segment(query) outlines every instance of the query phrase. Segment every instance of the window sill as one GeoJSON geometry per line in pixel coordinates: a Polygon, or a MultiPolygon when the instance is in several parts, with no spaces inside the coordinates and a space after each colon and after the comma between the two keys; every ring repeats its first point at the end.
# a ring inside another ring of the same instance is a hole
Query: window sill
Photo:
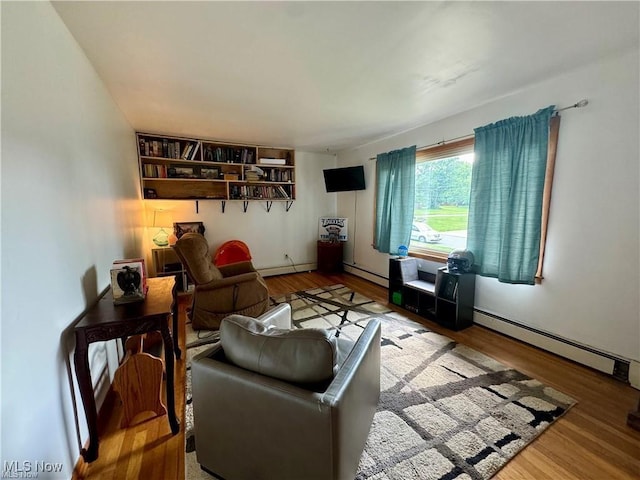
{"type": "Polygon", "coordinates": [[[435,262],[446,264],[447,262],[448,255],[443,253],[433,252],[429,251],[425,251],[411,250],[407,255],[414,257],[435,262]]]}

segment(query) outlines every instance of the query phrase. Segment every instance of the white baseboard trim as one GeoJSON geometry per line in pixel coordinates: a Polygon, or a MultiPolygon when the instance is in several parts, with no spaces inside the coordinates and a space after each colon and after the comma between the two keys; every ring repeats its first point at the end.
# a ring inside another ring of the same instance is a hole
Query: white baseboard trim
{"type": "Polygon", "coordinates": [[[317,269],[317,263],[304,263],[306,264],[291,265],[261,269],[258,269],[258,272],[264,277],[295,273],[308,272],[317,269]]]}
{"type": "Polygon", "coordinates": [[[613,375],[616,362],[627,364],[629,369],[626,380],[635,388],[640,389],[640,363],[635,361],[616,356],[605,352],[601,352],[591,347],[531,328],[485,312],[474,310],[474,323],[522,341],[533,346],[558,355],[607,374],[613,375]]]}
{"type": "Polygon", "coordinates": [[[386,288],[388,288],[388,279],[385,278],[358,267],[359,266],[353,264],[343,263],[345,272],[351,273],[355,275],[370,281],[386,288]]]}

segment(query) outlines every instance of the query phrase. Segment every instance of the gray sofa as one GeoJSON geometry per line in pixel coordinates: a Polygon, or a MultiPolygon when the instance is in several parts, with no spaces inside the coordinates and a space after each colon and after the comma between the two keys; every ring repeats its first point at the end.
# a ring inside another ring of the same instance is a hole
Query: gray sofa
{"type": "Polygon", "coordinates": [[[272,479],[276,480],[354,479],[379,398],[380,386],[380,323],[377,319],[370,322],[355,343],[335,336],[335,331],[311,329],[291,330],[289,305],[282,305],[255,320],[235,315],[221,321],[221,343],[195,357],[192,363],[192,377],[195,439],[197,459],[203,469],[227,480],[247,480],[272,479]]]}

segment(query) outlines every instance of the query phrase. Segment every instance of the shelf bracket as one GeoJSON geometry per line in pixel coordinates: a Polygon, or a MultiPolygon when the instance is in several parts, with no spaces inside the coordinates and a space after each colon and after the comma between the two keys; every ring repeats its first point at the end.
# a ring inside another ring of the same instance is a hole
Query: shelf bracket
{"type": "Polygon", "coordinates": [[[243,200],[243,212],[246,213],[248,207],[249,201],[245,200],[244,202],[243,200]]]}
{"type": "Polygon", "coordinates": [[[287,202],[286,200],[286,207],[285,205],[286,211],[286,212],[290,212],[289,211],[292,206],[294,202],[292,200],[288,200],[287,202]]]}
{"type": "Polygon", "coordinates": [[[199,214],[199,202],[197,199],[195,202],[195,206],[196,214],[199,214]]]}
{"type": "Polygon", "coordinates": [[[271,208],[271,207],[273,203],[272,201],[266,201],[266,208],[267,212],[270,212],[271,208]]]}
{"type": "Polygon", "coordinates": [[[221,203],[222,214],[223,213],[225,213],[226,200],[222,200],[221,203]]]}

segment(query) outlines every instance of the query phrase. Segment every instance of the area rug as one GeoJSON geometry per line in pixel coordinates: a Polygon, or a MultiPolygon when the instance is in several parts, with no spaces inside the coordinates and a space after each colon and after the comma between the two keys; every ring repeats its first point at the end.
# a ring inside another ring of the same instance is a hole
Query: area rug
{"type": "MultiPolygon", "coordinates": [[[[274,305],[286,302],[292,305],[293,322],[297,328],[322,327],[336,330],[346,337],[356,339],[371,319],[380,318],[382,326],[381,370],[381,397],[361,460],[356,480],[375,479],[421,480],[486,479],[491,477],[514,456],[575,404],[573,399],[485,355],[429,330],[423,326],[341,285],[334,285],[295,293],[272,299],[274,305]]],[[[186,479],[190,480],[215,478],[200,469],[195,458],[189,380],[186,427],[187,435],[186,479]]],[[[215,335],[205,339],[189,329],[188,340],[188,359],[218,339],[215,335]]]]}

